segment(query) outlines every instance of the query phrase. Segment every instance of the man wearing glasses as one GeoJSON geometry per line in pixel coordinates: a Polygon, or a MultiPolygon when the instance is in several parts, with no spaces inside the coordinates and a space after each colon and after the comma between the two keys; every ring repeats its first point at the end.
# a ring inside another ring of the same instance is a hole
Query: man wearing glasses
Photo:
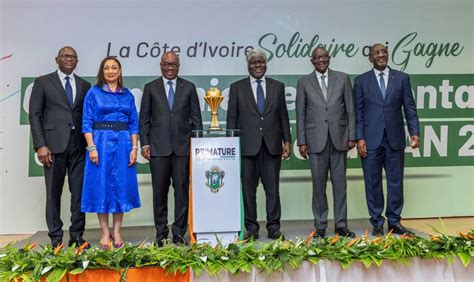
{"type": "Polygon", "coordinates": [[[167,204],[167,198],[171,179],[173,184],[175,205],[174,212],[174,222],[172,226],[172,242],[176,244],[186,244],[184,237],[187,230],[188,217],[190,141],[192,130],[203,130],[199,100],[194,83],[178,77],[179,67],[179,56],[173,52],[166,52],[162,55],[160,64],[162,76],[145,85],[140,110],[140,138],[142,154],[150,163],[152,181],[154,218],[156,230],[156,241],[159,246],[163,246],[163,241],[168,238],[169,230],[167,224],[168,213],[167,204]]]}
{"type": "Polygon", "coordinates": [[[46,186],[46,220],[50,239],[53,247],[62,244],[63,233],[60,213],[61,195],[67,170],[69,187],[71,194],[71,225],[69,229],[70,239],[68,244],[78,246],[84,244],[83,234],[85,226],[85,215],[81,211],[81,203],[86,142],[82,133],[82,118],[83,100],[91,84],[73,73],[78,61],[76,51],[71,47],[67,46],[60,49],[55,59],[59,69],[54,72],[37,78],[34,83],[29,104],[29,117],[34,147],[39,160],[43,164],[46,186]]]}
{"type": "Polygon", "coordinates": [[[347,227],[347,204],[346,197],[347,183],[346,179],[347,151],[355,147],[355,113],[351,83],[347,74],[329,69],[330,56],[325,48],[319,47],[313,50],[311,62],[315,68],[313,72],[301,78],[297,84],[296,110],[297,120],[297,142],[301,156],[310,160],[311,171],[313,187],[312,206],[316,231],[313,238],[324,238],[327,226],[328,206],[326,194],[326,187],[329,171],[333,190],[334,208],[335,233],[347,237],[356,237],[347,227]]]}

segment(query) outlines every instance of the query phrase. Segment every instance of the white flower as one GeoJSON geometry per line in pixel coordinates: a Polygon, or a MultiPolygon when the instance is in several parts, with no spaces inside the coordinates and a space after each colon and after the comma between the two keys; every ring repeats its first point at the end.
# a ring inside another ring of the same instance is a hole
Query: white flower
{"type": "Polygon", "coordinates": [[[41,275],[43,275],[49,271],[52,267],[53,266],[47,266],[42,270],[41,275]]]}
{"type": "Polygon", "coordinates": [[[315,256],[316,254],[313,250],[309,250],[308,253],[310,256],[315,256]]]}
{"type": "Polygon", "coordinates": [[[262,261],[266,258],[264,257],[266,256],[262,255],[260,257],[259,255],[259,260],[262,261]]]}
{"type": "Polygon", "coordinates": [[[206,256],[201,256],[200,258],[205,264],[207,262],[207,258],[209,257],[206,256]]]}
{"type": "Polygon", "coordinates": [[[366,242],[363,240],[362,240],[356,245],[360,247],[367,246],[366,242]]]}
{"type": "Polygon", "coordinates": [[[469,246],[471,246],[471,241],[466,241],[466,245],[469,246]]]}
{"type": "Polygon", "coordinates": [[[221,259],[225,261],[229,260],[229,257],[225,256],[221,256],[221,259]]]}
{"type": "Polygon", "coordinates": [[[86,269],[89,263],[88,259],[87,261],[83,261],[82,264],[83,268],[86,269]]]}

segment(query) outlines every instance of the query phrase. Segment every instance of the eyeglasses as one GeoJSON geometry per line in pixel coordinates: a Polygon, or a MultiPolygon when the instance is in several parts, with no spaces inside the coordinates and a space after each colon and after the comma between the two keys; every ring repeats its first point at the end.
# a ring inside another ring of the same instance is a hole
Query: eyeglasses
{"type": "Polygon", "coordinates": [[[175,63],[160,63],[161,66],[166,69],[168,68],[177,69],[179,66],[179,64],[175,63]]]}
{"type": "Polygon", "coordinates": [[[65,60],[75,60],[77,59],[77,55],[63,54],[61,54],[60,57],[65,60]]]}
{"type": "Polygon", "coordinates": [[[387,49],[377,49],[379,50],[374,50],[370,53],[373,55],[384,55],[388,54],[388,53],[387,49]]]}
{"type": "Polygon", "coordinates": [[[326,61],[329,57],[328,55],[325,55],[321,56],[316,56],[312,57],[312,60],[317,61],[326,61]]]}

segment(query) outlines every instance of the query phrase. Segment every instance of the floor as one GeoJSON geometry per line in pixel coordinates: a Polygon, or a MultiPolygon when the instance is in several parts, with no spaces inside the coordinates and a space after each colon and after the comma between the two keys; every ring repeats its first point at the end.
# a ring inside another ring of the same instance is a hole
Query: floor
{"type": "MultiPolygon", "coordinates": [[[[436,233],[435,229],[443,233],[454,234],[461,232],[465,233],[474,229],[474,217],[456,217],[454,218],[445,218],[441,219],[435,218],[411,219],[403,220],[403,224],[407,227],[413,230],[420,236],[426,236],[436,233]]],[[[49,241],[46,231],[42,231],[32,234],[0,235],[0,247],[5,246],[8,242],[13,242],[19,246],[21,246],[29,242],[36,242],[40,244],[47,244],[49,241]]],[[[298,221],[282,221],[282,231],[288,239],[304,238],[311,232],[312,226],[312,222],[307,220],[302,220],[298,221]]],[[[139,226],[135,227],[128,227],[124,228],[122,234],[125,239],[132,243],[137,244],[145,239],[152,241],[154,238],[154,227],[150,226],[139,226]]],[[[365,229],[370,228],[367,219],[353,219],[349,221],[349,226],[357,235],[361,235],[365,233],[365,229]]],[[[87,229],[84,236],[88,240],[90,240],[92,244],[96,244],[101,232],[97,229],[87,229]]],[[[267,241],[265,227],[264,223],[261,223],[261,227],[260,236],[262,241],[267,241]]],[[[327,236],[332,236],[334,232],[332,227],[333,223],[330,220],[327,232],[327,236]]],[[[67,241],[66,231],[64,240],[67,241]]]]}

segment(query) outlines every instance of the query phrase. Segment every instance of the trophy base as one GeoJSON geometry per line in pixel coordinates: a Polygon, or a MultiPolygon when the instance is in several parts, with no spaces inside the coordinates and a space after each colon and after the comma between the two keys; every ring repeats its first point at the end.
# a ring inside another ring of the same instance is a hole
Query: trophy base
{"type": "Polygon", "coordinates": [[[218,126],[210,126],[208,130],[211,131],[215,131],[222,130],[222,127],[218,126]]]}

